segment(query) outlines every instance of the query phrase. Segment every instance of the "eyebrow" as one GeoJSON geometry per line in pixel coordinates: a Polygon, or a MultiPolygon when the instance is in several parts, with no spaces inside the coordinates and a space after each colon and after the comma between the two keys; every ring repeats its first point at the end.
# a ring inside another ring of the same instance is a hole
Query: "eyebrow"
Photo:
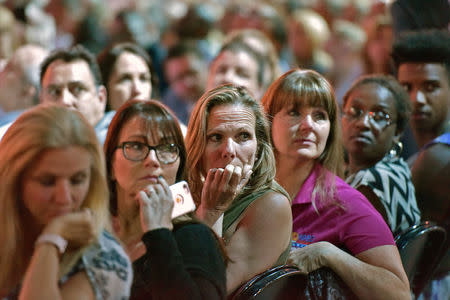
{"type": "MultiPolygon", "coordinates": [[[[69,86],[76,86],[74,85],[85,87],[83,88],[89,89],[91,85],[86,82],[78,80],[75,81],[70,81],[66,84],[69,86]]],[[[95,89],[95,82],[93,86],[95,89]]]]}
{"type": "MultiPolygon", "coordinates": [[[[387,109],[391,108],[385,103],[378,103],[374,105],[370,108],[370,110],[377,109],[387,109]]],[[[364,99],[358,98],[354,98],[353,102],[351,106],[355,106],[356,105],[361,106],[365,104],[364,101],[364,99]]]]}
{"type": "MultiPolygon", "coordinates": [[[[58,174],[54,172],[45,170],[44,171],[36,170],[35,169],[35,173],[31,174],[31,178],[36,179],[38,179],[42,177],[57,177],[55,178],[61,177],[61,174],[58,174]]],[[[88,173],[90,168],[90,166],[87,168],[82,168],[77,170],[72,174],[69,175],[69,177],[71,177],[75,175],[84,175],[88,173]]]]}
{"type": "Polygon", "coordinates": [[[130,136],[125,137],[125,139],[142,139],[147,140],[147,136],[143,135],[139,135],[135,134],[130,136]]]}
{"type": "Polygon", "coordinates": [[[76,85],[74,84],[85,86],[87,87],[89,85],[83,81],[79,80],[73,80],[75,81],[70,81],[66,83],[51,83],[47,85],[47,88],[52,87],[60,87],[66,85],[76,85]]]}

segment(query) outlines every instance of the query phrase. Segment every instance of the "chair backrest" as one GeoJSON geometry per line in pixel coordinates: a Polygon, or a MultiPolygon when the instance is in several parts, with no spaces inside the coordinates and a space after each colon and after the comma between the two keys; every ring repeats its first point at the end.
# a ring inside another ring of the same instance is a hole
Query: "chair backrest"
{"type": "Polygon", "coordinates": [[[415,295],[419,294],[431,278],[445,252],[444,249],[446,242],[447,234],[445,229],[431,222],[427,221],[413,226],[396,236],[395,240],[402,260],[403,266],[410,282],[411,289],[415,295]]]}
{"type": "Polygon", "coordinates": [[[299,269],[295,266],[287,265],[283,265],[272,268],[258,275],[251,279],[237,290],[229,299],[236,300],[259,299],[296,299],[296,296],[305,290],[306,282],[306,275],[300,273],[299,269]]]}
{"type": "Polygon", "coordinates": [[[293,300],[315,300],[319,299],[324,300],[338,299],[345,300],[353,300],[357,298],[344,282],[331,269],[323,267],[316,270],[306,275],[302,274],[296,266],[288,265],[273,268],[252,278],[228,298],[234,300],[247,300],[251,299],[260,300],[264,299],[271,300],[282,300],[286,299],[293,300]]]}

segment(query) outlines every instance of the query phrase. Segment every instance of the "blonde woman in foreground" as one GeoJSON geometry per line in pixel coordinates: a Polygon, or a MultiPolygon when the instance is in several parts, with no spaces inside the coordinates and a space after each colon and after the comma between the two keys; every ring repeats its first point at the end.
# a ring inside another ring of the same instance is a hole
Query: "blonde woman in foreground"
{"type": "Polygon", "coordinates": [[[23,114],[7,131],[0,144],[0,176],[2,180],[0,184],[0,239],[2,243],[0,255],[0,299],[124,299],[128,298],[132,277],[131,264],[123,249],[105,228],[109,227],[108,196],[103,155],[93,128],[89,124],[78,112],[57,106],[39,106],[23,114]]]}

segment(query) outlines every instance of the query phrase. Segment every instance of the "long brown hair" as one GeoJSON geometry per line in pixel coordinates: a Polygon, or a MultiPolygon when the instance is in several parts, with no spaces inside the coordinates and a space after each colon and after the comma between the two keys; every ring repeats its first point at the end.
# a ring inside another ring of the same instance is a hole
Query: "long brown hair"
{"type": "MultiPolygon", "coordinates": [[[[176,182],[185,179],[186,154],[186,150],[182,133],[177,119],[170,109],[160,102],[153,100],[129,100],[117,111],[109,126],[104,146],[107,174],[112,174],[112,164],[113,156],[118,144],[120,132],[122,128],[129,120],[135,116],[140,116],[146,123],[153,136],[158,136],[162,133],[164,137],[170,138],[178,146],[179,150],[180,163],[176,177],[176,182]]],[[[110,192],[110,211],[113,216],[117,216],[117,199],[116,184],[110,176],[107,177],[108,185],[110,192]]]]}
{"type": "MultiPolygon", "coordinates": [[[[295,107],[307,105],[307,106],[322,107],[328,114],[330,122],[330,131],[324,151],[317,160],[320,164],[333,173],[337,175],[342,175],[343,154],[343,150],[340,138],[341,134],[339,115],[339,110],[332,87],[324,77],[315,71],[311,70],[292,69],[283,75],[271,85],[262,99],[262,103],[268,119],[271,125],[274,116],[285,107],[293,106],[295,107]]],[[[318,195],[322,202],[327,199],[335,199],[335,187],[334,180],[330,180],[326,175],[326,170],[322,169],[318,177],[313,193],[313,203],[315,206],[314,195],[318,195]]],[[[274,149],[276,156],[278,150],[274,149]]]]}

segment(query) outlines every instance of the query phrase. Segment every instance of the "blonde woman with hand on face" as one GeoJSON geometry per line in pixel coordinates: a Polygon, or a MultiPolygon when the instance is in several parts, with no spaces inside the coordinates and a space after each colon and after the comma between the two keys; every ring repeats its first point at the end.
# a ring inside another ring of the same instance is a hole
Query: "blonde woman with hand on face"
{"type": "Polygon", "coordinates": [[[0,252],[0,299],[128,299],[132,276],[131,264],[123,249],[105,229],[109,227],[108,196],[103,156],[93,128],[89,124],[78,112],[60,106],[39,106],[23,114],[7,131],[0,144],[1,161],[0,172],[2,178],[0,192],[0,239],[3,243],[0,252]]]}
{"type": "Polygon", "coordinates": [[[223,237],[230,261],[227,267],[227,294],[231,293],[247,280],[273,266],[285,263],[289,249],[292,221],[289,198],[283,189],[274,181],[275,171],[275,163],[269,140],[268,127],[260,106],[248,93],[245,88],[228,85],[223,85],[207,92],[199,99],[191,116],[186,139],[188,155],[189,183],[198,207],[196,213],[199,218],[212,227],[223,237]]]}
{"type": "Polygon", "coordinates": [[[342,160],[342,147],[340,143],[340,129],[338,117],[338,107],[331,87],[324,77],[312,70],[293,69],[282,76],[271,85],[263,98],[262,103],[271,123],[271,131],[277,166],[276,179],[286,190],[292,198],[293,231],[290,261],[294,263],[306,274],[322,267],[328,267],[338,274],[355,294],[362,299],[410,299],[409,284],[391,233],[381,216],[364,196],[337,176],[342,160]]]}

